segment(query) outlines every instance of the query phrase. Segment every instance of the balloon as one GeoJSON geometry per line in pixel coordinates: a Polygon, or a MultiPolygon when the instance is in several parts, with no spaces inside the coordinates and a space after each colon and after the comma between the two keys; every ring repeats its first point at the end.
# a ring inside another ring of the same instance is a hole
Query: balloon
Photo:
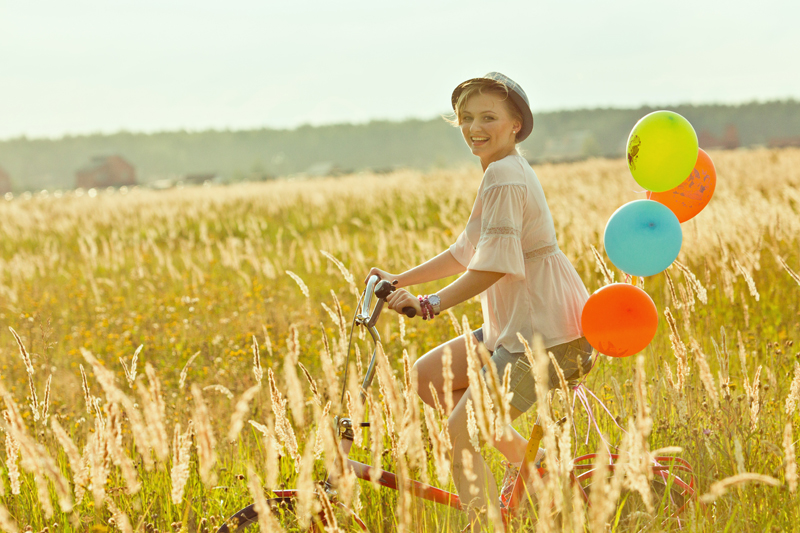
{"type": "Polygon", "coordinates": [[[665,205],[675,214],[681,223],[693,218],[708,204],[714,192],[716,183],[716,172],[712,160],[704,150],[699,149],[696,164],[689,177],[677,187],[665,192],[648,192],[646,197],[665,205]]]}
{"type": "Polygon", "coordinates": [[[698,156],[698,141],[696,133],[690,123],[679,114],[668,111],[657,111],[647,115],[638,121],[630,133],[627,144],[627,156],[629,168],[634,178],[641,186],[650,191],[657,192],[667,191],[674,188],[684,181],[693,168],[698,156]]]}
{"type": "Polygon", "coordinates": [[[642,199],[629,202],[613,213],[606,226],[604,234],[604,244],[606,253],[613,264],[626,273],[637,276],[652,276],[668,268],[677,257],[682,243],[682,232],[680,223],[674,213],[664,205],[653,200],[642,199]]]}
{"type": "Polygon", "coordinates": [[[640,352],[651,342],[656,333],[658,322],[658,313],[655,305],[649,295],[639,288],[625,283],[615,283],[603,287],[590,296],[582,312],[581,322],[584,335],[589,343],[601,353],[614,357],[626,357],[640,352]]]}

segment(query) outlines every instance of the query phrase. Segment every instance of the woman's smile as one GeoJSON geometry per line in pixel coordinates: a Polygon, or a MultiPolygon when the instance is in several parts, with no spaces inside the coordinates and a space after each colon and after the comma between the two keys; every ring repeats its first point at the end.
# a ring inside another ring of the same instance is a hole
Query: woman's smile
{"type": "Polygon", "coordinates": [[[488,141],[490,137],[482,136],[472,136],[470,137],[473,146],[477,147],[485,145],[488,141]]]}

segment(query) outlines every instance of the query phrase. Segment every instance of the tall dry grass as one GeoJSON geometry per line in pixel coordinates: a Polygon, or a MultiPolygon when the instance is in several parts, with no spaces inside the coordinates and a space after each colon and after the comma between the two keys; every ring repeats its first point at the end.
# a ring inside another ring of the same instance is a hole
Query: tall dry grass
{"type": "MultiPolygon", "coordinates": [[[[338,480],[340,496],[359,512],[373,531],[454,531],[464,525],[461,514],[357,480],[344,468],[328,420],[337,413],[361,417],[356,378],[343,383],[350,316],[354,311],[360,276],[374,265],[398,272],[433,256],[453,242],[468,216],[480,178],[478,170],[466,169],[425,173],[414,172],[153,192],[20,200],[0,204],[0,322],[10,329],[0,346],[5,442],[0,487],[0,530],[206,531],[255,498],[258,486],[310,488],[324,467],[338,480]]],[[[618,419],[595,413],[600,430],[625,459],[612,474],[600,466],[588,508],[567,481],[575,453],[607,452],[581,407],[573,412],[571,391],[555,391],[535,409],[546,421],[570,415],[567,425],[546,424],[547,461],[555,474],[539,487],[537,530],[666,529],[678,526],[665,518],[646,463],[649,451],[675,445],[695,468],[703,498],[689,507],[680,525],[686,531],[786,531],[799,528],[796,453],[800,314],[800,150],[712,152],[719,178],[715,199],[702,214],[684,225],[684,245],[678,262],[665,273],[642,281],[664,318],[655,339],[639,359],[601,359],[586,383],[618,419]],[[643,502],[632,522],[620,521],[617,495],[643,502]]],[[[414,390],[413,361],[430,348],[480,322],[479,305],[472,300],[430,324],[386,315],[378,326],[384,339],[375,386],[367,395],[366,411],[373,425],[358,436],[351,456],[411,477],[449,485],[449,438],[442,417],[452,404],[422,410],[414,390]]],[[[591,290],[625,275],[602,262],[602,232],[609,216],[624,202],[643,197],[623,161],[595,160],[580,163],[536,166],[556,222],[560,245],[591,290]]],[[[494,375],[473,406],[475,445],[497,436],[505,411],[506,376],[494,375]]],[[[370,348],[363,333],[357,333],[349,376],[362,374],[370,348]]],[[[301,508],[336,514],[329,501],[303,498],[301,508]]],[[[484,448],[487,459],[499,475],[499,454],[484,448]]],[[[529,432],[532,414],[517,423],[522,434],[529,432]]],[[[532,346],[532,362],[542,361],[543,352],[532,346]]],[[[264,517],[262,528],[273,528],[273,517],[264,517]]]]}

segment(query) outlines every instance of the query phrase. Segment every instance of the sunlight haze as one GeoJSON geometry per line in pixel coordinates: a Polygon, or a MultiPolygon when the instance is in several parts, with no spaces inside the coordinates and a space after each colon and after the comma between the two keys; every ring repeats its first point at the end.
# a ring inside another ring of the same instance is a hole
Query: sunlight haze
{"type": "Polygon", "coordinates": [[[800,36],[795,26],[800,17],[800,3],[773,0],[757,3],[677,0],[668,4],[633,1],[605,2],[578,1],[552,2],[512,1],[491,3],[471,1],[331,2],[103,1],[88,0],[20,2],[0,1],[0,137],[48,137],[95,132],[275,128],[381,119],[430,118],[449,110],[449,94],[457,83],[495,69],[508,75],[525,87],[535,111],[606,106],[622,107],[800,98],[800,75],[789,60],[800,50],[800,36]]]}

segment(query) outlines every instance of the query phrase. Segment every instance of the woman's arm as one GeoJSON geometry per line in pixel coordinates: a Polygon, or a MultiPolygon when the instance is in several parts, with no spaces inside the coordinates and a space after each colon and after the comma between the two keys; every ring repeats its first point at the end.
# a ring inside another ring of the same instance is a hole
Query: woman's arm
{"type": "Polygon", "coordinates": [[[464,272],[467,269],[455,259],[448,248],[435,257],[405,272],[397,277],[398,282],[396,288],[420,284],[441,279],[464,272]]]}
{"type": "MultiPolygon", "coordinates": [[[[468,270],[464,275],[437,293],[441,301],[440,311],[444,311],[481,293],[486,290],[503,277],[504,273],[486,271],[468,270]]],[[[406,307],[412,307],[417,311],[417,315],[421,317],[421,311],[418,299],[405,290],[397,290],[388,296],[386,300],[389,308],[399,313],[406,307]]]]}
{"type": "Polygon", "coordinates": [[[368,275],[377,275],[382,279],[386,279],[389,281],[399,280],[395,287],[402,287],[424,283],[441,279],[464,272],[466,268],[456,260],[448,248],[435,257],[399,275],[394,275],[373,267],[370,271],[368,275]]]}

